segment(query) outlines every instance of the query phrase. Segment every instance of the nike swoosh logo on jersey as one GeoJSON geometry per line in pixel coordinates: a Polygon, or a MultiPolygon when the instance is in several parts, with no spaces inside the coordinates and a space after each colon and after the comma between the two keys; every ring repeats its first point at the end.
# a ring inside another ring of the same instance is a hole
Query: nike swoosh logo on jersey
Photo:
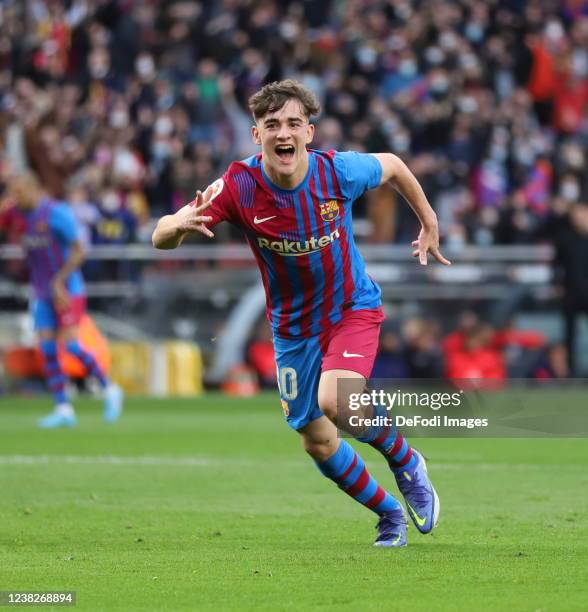
{"type": "Polygon", "coordinates": [[[343,357],[346,358],[350,358],[357,357],[362,358],[366,356],[360,354],[348,353],[346,349],[343,353],[343,357]]]}
{"type": "Polygon", "coordinates": [[[275,216],[271,216],[263,218],[258,219],[257,216],[254,216],[254,224],[259,224],[270,220],[274,218],[276,218],[277,215],[273,215],[275,216]]]}

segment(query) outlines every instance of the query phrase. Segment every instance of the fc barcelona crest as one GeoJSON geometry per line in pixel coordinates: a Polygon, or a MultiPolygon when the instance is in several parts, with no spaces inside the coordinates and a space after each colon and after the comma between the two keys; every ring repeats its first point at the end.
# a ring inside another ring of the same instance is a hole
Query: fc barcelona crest
{"type": "Polygon", "coordinates": [[[290,413],[289,409],[288,402],[282,399],[281,398],[281,403],[283,411],[285,416],[288,417],[290,413]]]}
{"type": "Polygon", "coordinates": [[[321,204],[320,205],[320,212],[321,218],[325,221],[329,222],[335,220],[339,215],[339,203],[335,200],[330,200],[321,204]]]}

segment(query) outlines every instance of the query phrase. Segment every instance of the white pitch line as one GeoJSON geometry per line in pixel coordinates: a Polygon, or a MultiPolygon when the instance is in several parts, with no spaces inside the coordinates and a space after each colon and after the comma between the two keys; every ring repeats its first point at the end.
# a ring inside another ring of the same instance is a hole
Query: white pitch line
{"type": "Polygon", "coordinates": [[[217,464],[222,464],[219,461],[203,457],[177,457],[143,456],[136,457],[107,455],[103,456],[49,455],[0,455],[0,464],[5,465],[39,465],[50,464],[119,465],[159,465],[207,467],[217,464]]]}
{"type": "MultiPolygon", "coordinates": [[[[60,464],[79,465],[166,466],[209,467],[234,466],[236,461],[241,466],[249,466],[270,465],[271,461],[265,458],[258,459],[238,457],[214,458],[190,456],[180,457],[150,456],[121,456],[113,455],[91,456],[69,455],[0,455],[0,465],[39,465],[60,464]]],[[[508,469],[510,471],[545,470],[546,466],[542,464],[496,464],[468,462],[461,463],[429,461],[429,465],[432,469],[442,471],[461,471],[470,469],[475,470],[491,471],[508,469]]],[[[280,466],[288,466],[292,469],[297,468],[305,468],[308,462],[303,458],[298,460],[294,457],[290,460],[280,459],[280,466]]],[[[372,460],[367,463],[372,469],[377,463],[372,460]]],[[[570,469],[582,466],[568,465],[570,469]]]]}

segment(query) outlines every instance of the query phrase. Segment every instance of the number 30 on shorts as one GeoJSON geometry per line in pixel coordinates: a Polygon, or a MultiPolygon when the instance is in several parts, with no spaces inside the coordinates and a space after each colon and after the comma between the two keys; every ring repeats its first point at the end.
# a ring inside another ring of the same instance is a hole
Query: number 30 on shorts
{"type": "Polygon", "coordinates": [[[295,400],[298,394],[297,375],[296,370],[291,367],[283,367],[278,369],[278,385],[281,397],[289,401],[295,400]]]}

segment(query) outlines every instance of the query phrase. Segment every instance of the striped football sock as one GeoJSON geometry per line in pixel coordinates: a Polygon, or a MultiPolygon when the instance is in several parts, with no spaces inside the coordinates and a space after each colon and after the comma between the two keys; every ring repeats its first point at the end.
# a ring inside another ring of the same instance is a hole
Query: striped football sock
{"type": "Polygon", "coordinates": [[[67,404],[69,400],[65,389],[66,379],[58,360],[57,351],[57,345],[55,340],[43,339],[40,343],[41,351],[44,357],[44,372],[48,387],[53,396],[56,405],[67,404]]]}
{"type": "MultiPolygon", "coordinates": [[[[380,452],[386,459],[391,469],[397,469],[401,468],[409,470],[417,465],[418,459],[413,453],[412,449],[406,440],[394,425],[371,426],[368,431],[362,436],[357,438],[358,440],[369,444],[380,452]]],[[[386,416],[390,417],[390,413],[384,407],[374,407],[374,416],[386,416]]]]}
{"type": "Polygon", "coordinates": [[[108,385],[108,381],[103,371],[96,361],[93,355],[82,347],[77,340],[72,340],[67,342],[66,347],[68,352],[69,352],[79,359],[85,367],[89,375],[96,378],[102,387],[106,387],[108,385]]]}
{"type": "Polygon", "coordinates": [[[342,490],[364,506],[379,514],[401,509],[401,505],[395,498],[382,488],[368,472],[362,459],[346,440],[341,440],[338,450],[330,458],[323,462],[317,462],[317,466],[323,475],[334,481],[342,490]]]}

